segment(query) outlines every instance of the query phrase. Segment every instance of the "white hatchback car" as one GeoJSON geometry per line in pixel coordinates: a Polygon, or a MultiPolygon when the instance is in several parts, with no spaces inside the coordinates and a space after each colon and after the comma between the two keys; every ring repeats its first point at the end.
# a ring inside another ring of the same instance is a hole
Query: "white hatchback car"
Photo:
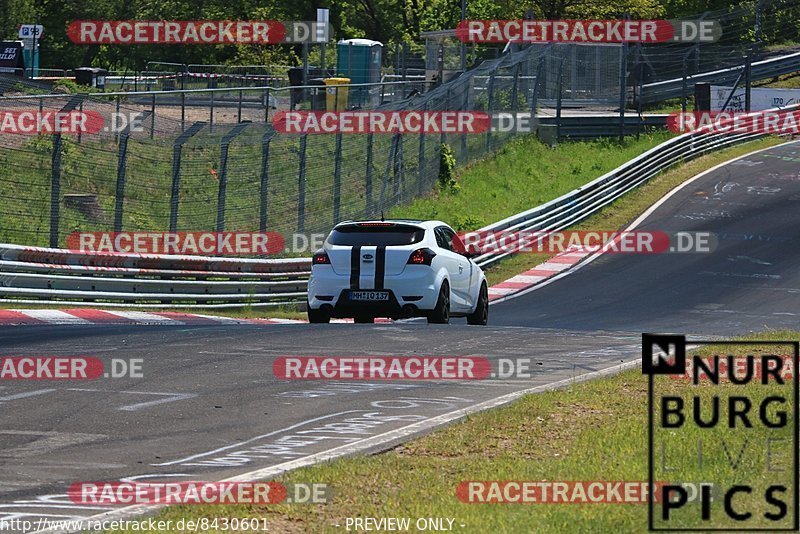
{"type": "Polygon", "coordinates": [[[333,318],[353,317],[357,323],[372,323],[375,317],[405,318],[426,317],[429,323],[448,323],[451,316],[465,316],[469,324],[486,325],[488,321],[488,294],[486,278],[481,268],[473,262],[460,239],[449,225],[439,221],[388,220],[384,221],[349,221],[338,224],[327,237],[322,248],[313,256],[311,276],[308,285],[308,318],[311,323],[324,323],[333,318]]]}

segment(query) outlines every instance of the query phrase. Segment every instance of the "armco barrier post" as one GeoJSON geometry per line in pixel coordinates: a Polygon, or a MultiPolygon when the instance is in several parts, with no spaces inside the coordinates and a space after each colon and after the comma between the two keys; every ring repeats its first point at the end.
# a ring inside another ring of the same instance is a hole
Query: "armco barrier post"
{"type": "Polygon", "coordinates": [[[305,229],[305,206],[306,184],[306,164],[307,142],[308,134],[302,134],[300,138],[299,163],[298,186],[297,221],[297,229],[298,233],[303,233],[305,229]]]}
{"type": "Polygon", "coordinates": [[[271,139],[275,136],[275,132],[267,132],[262,139],[262,160],[260,184],[260,211],[259,230],[264,233],[267,228],[268,188],[269,184],[269,148],[271,139]]]}
{"type": "Polygon", "coordinates": [[[202,129],[208,123],[202,122],[196,122],[178,137],[173,144],[172,177],[171,203],[170,216],[170,232],[175,232],[177,228],[180,187],[180,171],[181,165],[182,147],[188,140],[202,129]]]}
{"type": "Polygon", "coordinates": [[[230,145],[234,138],[241,134],[251,123],[245,122],[236,125],[222,138],[220,146],[220,165],[218,195],[217,224],[216,228],[217,232],[224,232],[225,228],[225,212],[227,185],[227,177],[228,157],[230,145]]]}
{"type": "Polygon", "coordinates": [[[342,145],[342,133],[338,131],[335,135],[335,149],[334,172],[333,195],[333,224],[336,225],[340,220],[341,188],[342,145]]]}

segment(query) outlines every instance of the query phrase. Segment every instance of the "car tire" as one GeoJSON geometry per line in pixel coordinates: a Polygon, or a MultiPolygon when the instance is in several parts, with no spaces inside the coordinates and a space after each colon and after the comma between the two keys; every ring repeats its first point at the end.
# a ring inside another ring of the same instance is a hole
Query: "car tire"
{"type": "Polygon", "coordinates": [[[449,283],[445,280],[443,280],[436,306],[433,311],[429,313],[427,317],[428,323],[435,324],[445,324],[449,323],[450,315],[450,294],[449,283]]]}
{"type": "Polygon", "coordinates": [[[369,324],[374,323],[375,318],[370,316],[356,316],[353,321],[357,324],[369,324]]]}
{"type": "Polygon", "coordinates": [[[488,291],[485,281],[480,287],[478,299],[475,310],[472,314],[467,315],[467,323],[470,325],[482,325],[484,326],[488,324],[489,303],[488,296],[488,291]]]}
{"type": "Polygon", "coordinates": [[[307,314],[309,322],[314,324],[329,323],[330,321],[330,316],[324,311],[320,309],[313,309],[309,306],[307,306],[307,314]]]}

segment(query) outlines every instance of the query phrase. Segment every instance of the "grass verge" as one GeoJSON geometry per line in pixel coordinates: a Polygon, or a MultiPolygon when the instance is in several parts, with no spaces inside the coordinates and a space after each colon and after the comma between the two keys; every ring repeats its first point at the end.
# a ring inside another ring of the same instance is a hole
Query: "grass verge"
{"type": "MultiPolygon", "coordinates": [[[[520,505],[508,504],[467,505],[456,498],[455,489],[460,482],[469,480],[584,481],[647,481],[647,381],[638,368],[604,379],[573,385],[565,389],[527,396],[508,406],[476,414],[439,431],[417,439],[384,454],[342,459],[288,473],[277,480],[283,483],[326,483],[334,489],[333,501],[323,505],[224,506],[176,506],[163,510],[156,519],[255,517],[266,517],[270,530],[280,532],[343,532],[347,517],[434,517],[455,518],[454,530],[466,532],[526,532],[549,533],[576,532],[644,532],[647,527],[647,507],[643,504],[520,505]]],[[[731,469],[721,447],[707,447],[702,479],[726,484],[756,479],[755,487],[765,482],[762,456],[747,453],[737,469],[731,469]]],[[[705,402],[714,391],[708,383],[691,390],[682,386],[681,381],[659,377],[658,390],[684,395],[698,392],[705,402]]],[[[701,436],[709,445],[725,438],[733,451],[742,447],[742,433],[729,434],[725,429],[713,429],[701,436]]],[[[766,436],[785,439],[788,428],[771,435],[758,427],[747,431],[749,442],[762,444],[766,436]]],[[[747,337],[752,340],[797,340],[800,332],[772,332],[747,337]]],[[[755,404],[767,394],[761,385],[746,391],[755,404]]],[[[759,499],[738,501],[750,503],[755,514],[770,509],[759,499]]],[[[701,435],[688,427],[680,437],[693,444],[701,435]]],[[[686,470],[691,471],[692,453],[683,456],[686,470]]],[[[774,461],[782,461],[779,449],[774,449],[774,461]]],[[[727,347],[730,353],[742,355],[744,351],[727,347]]],[[[688,520],[682,524],[699,526],[688,520]]]]}

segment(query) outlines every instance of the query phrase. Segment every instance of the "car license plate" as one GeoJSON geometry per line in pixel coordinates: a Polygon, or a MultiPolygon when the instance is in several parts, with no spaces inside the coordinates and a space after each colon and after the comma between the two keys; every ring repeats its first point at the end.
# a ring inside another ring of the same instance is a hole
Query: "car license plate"
{"type": "Polygon", "coordinates": [[[350,291],[350,299],[354,301],[388,301],[389,296],[387,291],[350,291]]]}

